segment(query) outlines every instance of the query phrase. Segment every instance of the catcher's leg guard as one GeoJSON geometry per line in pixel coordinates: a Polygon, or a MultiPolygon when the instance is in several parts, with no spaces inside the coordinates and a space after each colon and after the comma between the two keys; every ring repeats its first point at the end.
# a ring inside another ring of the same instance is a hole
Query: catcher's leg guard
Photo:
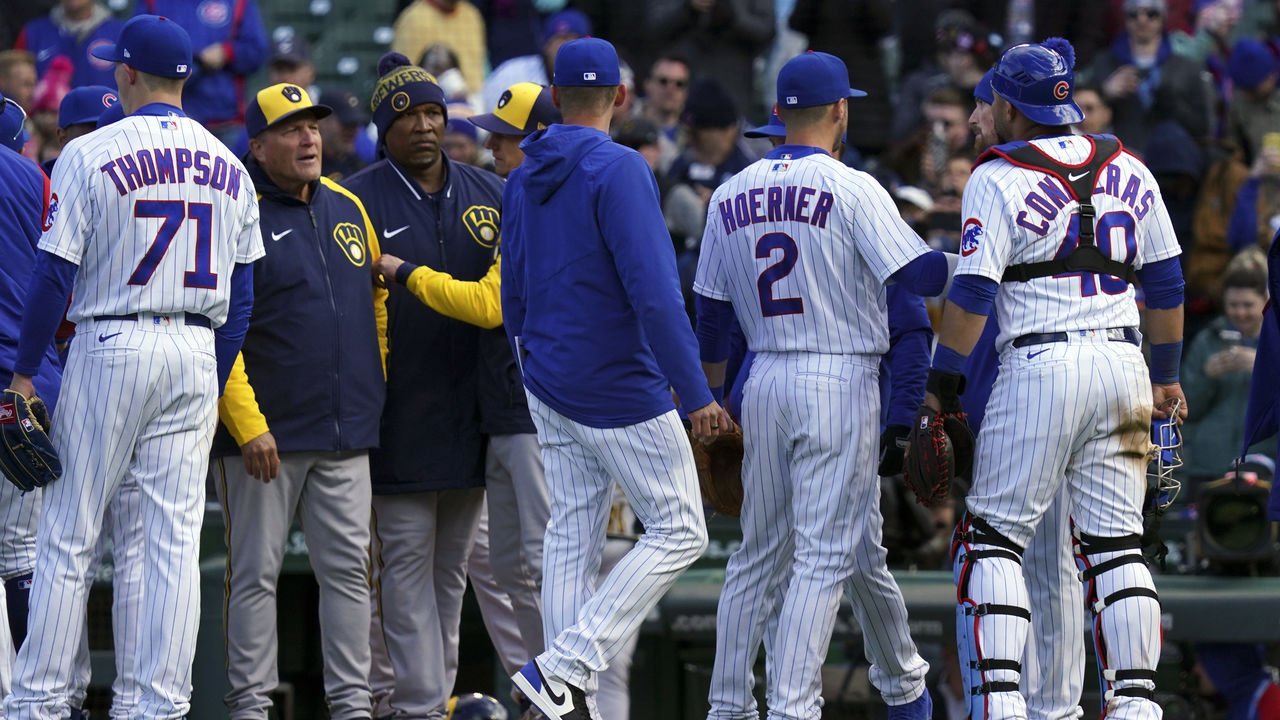
{"type": "Polygon", "coordinates": [[[995,718],[1026,717],[1026,703],[1019,691],[1021,661],[1031,619],[1021,565],[1023,548],[997,531],[980,517],[966,513],[957,527],[952,544],[952,560],[958,595],[957,622],[957,646],[970,720],[990,720],[995,718]]]}
{"type": "Polygon", "coordinates": [[[1157,665],[1161,644],[1160,607],[1153,580],[1141,552],[1141,537],[1136,534],[1114,537],[1093,536],[1077,530],[1077,561],[1082,569],[1080,576],[1085,585],[1085,600],[1092,613],[1094,623],[1093,634],[1103,693],[1102,717],[1129,718],[1159,718],[1159,711],[1153,702],[1157,665]]]}

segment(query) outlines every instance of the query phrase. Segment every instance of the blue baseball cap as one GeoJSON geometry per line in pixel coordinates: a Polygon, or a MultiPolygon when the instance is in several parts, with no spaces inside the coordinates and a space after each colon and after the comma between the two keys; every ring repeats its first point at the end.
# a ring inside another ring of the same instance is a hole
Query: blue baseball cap
{"type": "Polygon", "coordinates": [[[975,99],[980,100],[989,105],[994,104],[994,91],[992,85],[992,78],[995,71],[993,67],[987,71],[977,84],[974,89],[973,95],[975,99]]]}
{"type": "Polygon", "coordinates": [[[768,123],[765,125],[749,129],[742,134],[749,138],[774,137],[786,137],[786,129],[775,108],[771,114],[768,123]]]}
{"type": "Polygon", "coordinates": [[[178,24],[162,16],[142,14],[134,17],[122,25],[117,43],[92,48],[90,52],[94,57],[111,62],[123,63],[139,71],[162,77],[185,78],[190,74],[192,63],[192,48],[188,32],[178,24]]]}
{"type": "Polygon", "coordinates": [[[1063,38],[1049,38],[1040,44],[1026,43],[1014,46],[1005,51],[992,69],[992,89],[1033,122],[1050,126],[1070,125],[1081,122],[1085,114],[1074,101],[1074,48],[1063,38]]]}
{"type": "Polygon", "coordinates": [[[96,123],[105,110],[119,103],[116,91],[108,86],[90,85],[75,88],[68,92],[63,98],[59,108],[58,127],[64,130],[74,124],[96,123]]]}
{"type": "Polygon", "coordinates": [[[100,129],[123,119],[126,115],[122,103],[116,102],[100,114],[97,120],[97,128],[100,129]]]}
{"type": "Polygon", "coordinates": [[[580,10],[570,8],[554,13],[547,18],[543,25],[543,41],[548,40],[559,35],[573,35],[577,37],[583,37],[591,34],[591,23],[589,17],[580,10]]]}
{"type": "Polygon", "coordinates": [[[777,103],[782,108],[801,108],[831,104],[843,98],[864,97],[867,93],[850,87],[847,68],[844,62],[835,56],[821,52],[806,52],[788,61],[780,70],[777,79],[777,103]]]}
{"type": "Polygon", "coordinates": [[[587,37],[570,41],[561,46],[556,55],[553,84],[562,87],[602,87],[617,86],[621,84],[621,76],[617,54],[613,45],[607,41],[599,38],[587,37]]]}
{"type": "Polygon", "coordinates": [[[20,153],[31,136],[25,128],[26,115],[22,108],[14,101],[0,96],[0,144],[16,152],[20,153]]]}

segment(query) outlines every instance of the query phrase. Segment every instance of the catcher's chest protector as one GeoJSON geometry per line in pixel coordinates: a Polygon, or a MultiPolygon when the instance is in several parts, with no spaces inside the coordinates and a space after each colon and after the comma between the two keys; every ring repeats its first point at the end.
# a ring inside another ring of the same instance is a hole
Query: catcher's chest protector
{"type": "Polygon", "coordinates": [[[1029,143],[1013,148],[998,146],[990,148],[979,157],[978,164],[1000,157],[1017,166],[1048,174],[1059,180],[1079,204],[1078,246],[1066,256],[1047,261],[1009,265],[1002,277],[1002,282],[1027,282],[1031,279],[1075,272],[1089,272],[1126,278],[1131,275],[1130,266],[1106,256],[1097,248],[1095,240],[1095,209],[1091,200],[1098,173],[1123,151],[1118,139],[1086,136],[1093,147],[1093,152],[1083,164],[1075,165],[1062,163],[1029,143]]]}

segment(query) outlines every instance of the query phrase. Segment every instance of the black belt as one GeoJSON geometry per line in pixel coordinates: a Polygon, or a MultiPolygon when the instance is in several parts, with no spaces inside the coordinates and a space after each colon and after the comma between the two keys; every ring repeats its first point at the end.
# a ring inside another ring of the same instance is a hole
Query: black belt
{"type": "Polygon", "coordinates": [[[1126,342],[1136,346],[1141,346],[1139,334],[1135,328],[1126,327],[1093,331],[1079,331],[1040,333],[1034,333],[1022,335],[1013,340],[1012,345],[1016,348],[1051,343],[1064,342],[1068,341],[1071,332],[1101,332],[1105,334],[1108,341],[1117,342],[1126,342]]]}
{"type": "MultiPolygon", "coordinates": [[[[213,324],[208,317],[201,314],[193,313],[183,313],[184,325],[200,327],[211,329],[213,324]]],[[[95,316],[93,321],[109,321],[114,320],[135,321],[139,321],[139,315],[135,313],[133,314],[111,315],[95,316]]],[[[164,313],[158,313],[156,317],[163,317],[164,313]]]]}

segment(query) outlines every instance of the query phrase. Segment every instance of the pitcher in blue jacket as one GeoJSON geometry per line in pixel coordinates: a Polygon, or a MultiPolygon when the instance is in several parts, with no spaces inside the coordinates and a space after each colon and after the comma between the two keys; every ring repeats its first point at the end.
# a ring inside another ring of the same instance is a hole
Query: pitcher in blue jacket
{"type": "Polygon", "coordinates": [[[543,582],[544,628],[549,647],[512,678],[516,686],[551,720],[592,719],[597,678],[674,581],[705,550],[707,539],[691,449],[672,400],[672,387],[687,409],[695,436],[707,440],[730,428],[732,420],[713,398],[699,366],[696,341],[684,311],[673,250],[659,205],[656,180],[640,154],[611,141],[607,131],[614,109],[626,100],[615,49],[603,39],[585,38],[566,43],[557,54],[552,92],[565,120],[524,140],[525,162],[510,174],[504,193],[504,256],[501,281],[504,324],[520,364],[542,450],[552,509],[545,539],[543,582]],[[621,486],[646,532],[593,593],[615,481],[621,486]]]}

